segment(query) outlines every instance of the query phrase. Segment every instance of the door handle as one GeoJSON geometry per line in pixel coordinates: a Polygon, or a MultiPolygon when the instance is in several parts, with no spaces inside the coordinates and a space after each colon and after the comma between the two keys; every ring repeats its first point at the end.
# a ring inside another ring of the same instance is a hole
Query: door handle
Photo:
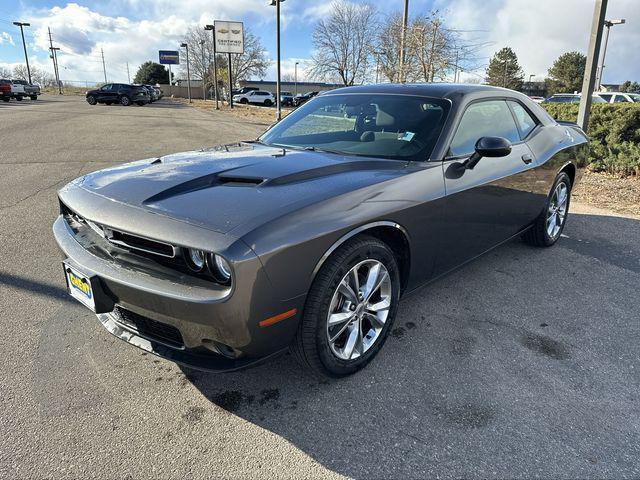
{"type": "Polygon", "coordinates": [[[531,163],[533,159],[531,155],[527,154],[523,154],[521,158],[524,163],[528,165],[529,164],[531,163]]]}

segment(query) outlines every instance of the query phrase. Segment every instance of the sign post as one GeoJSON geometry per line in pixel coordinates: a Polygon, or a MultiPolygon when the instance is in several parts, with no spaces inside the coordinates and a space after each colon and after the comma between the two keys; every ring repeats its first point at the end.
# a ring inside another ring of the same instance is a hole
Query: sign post
{"type": "Polygon", "coordinates": [[[171,97],[172,82],[171,65],[179,65],[179,51],[173,51],[159,50],[159,63],[163,65],[168,65],[169,71],[169,94],[171,97]]]}
{"type": "Polygon", "coordinates": [[[233,108],[233,100],[232,69],[231,54],[244,54],[244,30],[242,22],[228,21],[219,21],[214,21],[215,33],[215,40],[214,47],[218,53],[228,53],[228,65],[229,85],[228,90],[230,108],[233,108]]]}

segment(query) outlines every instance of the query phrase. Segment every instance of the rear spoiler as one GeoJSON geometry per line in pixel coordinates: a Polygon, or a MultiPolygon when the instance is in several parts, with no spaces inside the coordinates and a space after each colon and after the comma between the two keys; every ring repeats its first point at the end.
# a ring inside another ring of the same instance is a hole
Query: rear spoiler
{"type": "Polygon", "coordinates": [[[586,133],[585,133],[579,125],[575,122],[566,121],[556,120],[556,123],[563,126],[571,128],[579,133],[585,137],[587,137],[586,133]]]}

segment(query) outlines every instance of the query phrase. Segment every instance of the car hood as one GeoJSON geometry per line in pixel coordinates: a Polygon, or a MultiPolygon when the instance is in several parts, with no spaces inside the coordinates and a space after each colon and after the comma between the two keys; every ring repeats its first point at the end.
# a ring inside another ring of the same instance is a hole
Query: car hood
{"type": "Polygon", "coordinates": [[[250,229],[287,213],[320,201],[405,174],[407,164],[403,161],[346,156],[336,154],[269,147],[255,143],[242,143],[198,151],[187,152],[134,162],[88,174],[76,180],[76,185],[85,190],[109,199],[222,233],[229,233],[241,226],[250,229]]]}

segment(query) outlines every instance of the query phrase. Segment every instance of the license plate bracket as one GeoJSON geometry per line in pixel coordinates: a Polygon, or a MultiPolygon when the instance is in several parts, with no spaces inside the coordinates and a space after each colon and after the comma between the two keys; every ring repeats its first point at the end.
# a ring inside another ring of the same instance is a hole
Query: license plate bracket
{"type": "Polygon", "coordinates": [[[91,310],[96,313],[106,313],[112,311],[114,307],[114,302],[104,291],[98,277],[94,275],[88,275],[73,265],[70,265],[68,261],[63,261],[63,266],[68,293],[74,298],[91,310]]]}

